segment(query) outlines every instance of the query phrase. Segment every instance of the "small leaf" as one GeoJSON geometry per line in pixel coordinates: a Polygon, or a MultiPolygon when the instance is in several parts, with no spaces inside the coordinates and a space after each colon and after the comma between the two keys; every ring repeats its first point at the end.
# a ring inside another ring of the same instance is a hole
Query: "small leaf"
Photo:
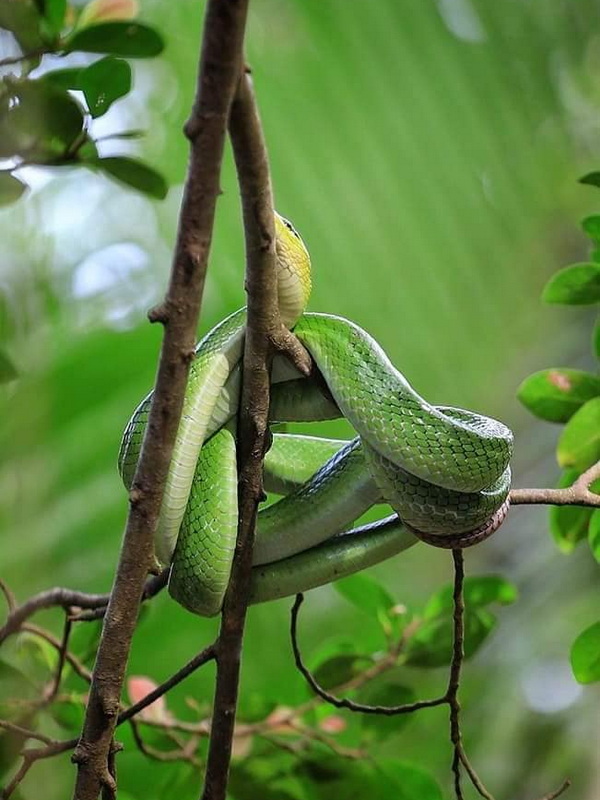
{"type": "Polygon", "coordinates": [[[578,180],[583,184],[591,185],[600,187],[600,172],[592,172],[587,174],[578,180]]]}
{"type": "Polygon", "coordinates": [[[77,733],[81,728],[84,719],[85,705],[81,700],[75,697],[68,697],[54,703],[49,707],[49,711],[52,717],[63,729],[77,733]]]}
{"type": "Polygon", "coordinates": [[[586,234],[595,242],[600,243],[600,215],[592,215],[594,216],[589,216],[582,220],[581,226],[586,234]]]}
{"type": "Polygon", "coordinates": [[[369,658],[352,653],[354,654],[341,654],[335,655],[321,663],[314,671],[314,676],[317,682],[325,689],[330,689],[334,687],[341,686],[354,677],[363,669],[372,663],[369,658]]]}
{"type": "Polygon", "coordinates": [[[530,411],[538,417],[547,421],[563,423],[568,421],[571,417],[586,401],[600,395],[600,377],[581,370],[560,368],[544,370],[532,374],[522,382],[517,391],[517,397],[530,411]]]}
{"type": "Polygon", "coordinates": [[[112,21],[98,24],[76,31],[65,43],[65,52],[81,51],[96,53],[103,53],[130,58],[138,58],[153,57],[159,55],[164,48],[164,43],[160,35],[153,28],[134,22],[112,21]]]}
{"type": "Polygon", "coordinates": [[[81,89],[79,77],[84,69],[78,67],[66,68],[46,73],[38,79],[43,82],[48,83],[59,89],[65,90],[69,89],[76,90],[81,89]]]}
{"type": "Polygon", "coordinates": [[[547,283],[542,294],[542,298],[545,302],[574,305],[594,304],[600,302],[600,263],[581,263],[572,265],[558,271],[547,283]]]}
{"type": "MultiPolygon", "coordinates": [[[[501,576],[491,575],[478,576],[467,577],[464,582],[464,596],[465,606],[471,608],[484,607],[493,603],[507,605],[517,601],[517,588],[501,576]]],[[[446,585],[440,590],[433,594],[427,603],[424,610],[424,619],[431,619],[451,611],[453,607],[453,585],[446,585]]]]}
{"type": "Polygon", "coordinates": [[[557,446],[557,460],[561,467],[568,468],[573,468],[582,472],[600,460],[600,397],[596,397],[585,403],[573,416],[566,426],[562,433],[557,446]]]}
{"type": "MultiPolygon", "coordinates": [[[[27,189],[27,185],[17,178],[7,172],[0,172],[0,207],[11,204],[17,201],[27,189]]],[[[2,356],[0,356],[0,382],[2,379],[2,356]]]]}
{"type": "Polygon", "coordinates": [[[373,578],[363,573],[357,573],[346,578],[336,581],[333,585],[335,590],[351,603],[374,619],[379,620],[382,615],[386,615],[390,608],[394,606],[395,602],[385,588],[373,578]]]}
{"type": "Polygon", "coordinates": [[[67,4],[66,0],[43,0],[43,13],[49,29],[52,34],[57,35],[61,32],[64,22],[67,8],[67,4]]]}
{"type": "Polygon", "coordinates": [[[438,784],[430,774],[415,764],[394,759],[378,759],[378,766],[382,771],[394,784],[394,790],[387,793],[386,796],[398,800],[443,800],[443,794],[438,784]]]}
{"type": "Polygon", "coordinates": [[[85,162],[87,166],[99,168],[118,180],[152,197],[163,200],[168,191],[167,183],[159,173],[142,162],[128,157],[108,157],[89,160],[85,162]]]}
{"type": "MultiPolygon", "coordinates": [[[[414,635],[410,638],[406,648],[406,665],[427,668],[445,666],[450,663],[452,656],[453,635],[451,614],[447,614],[424,622],[414,635]]],[[[464,650],[466,659],[470,658],[479,648],[496,624],[496,617],[484,608],[478,608],[471,610],[467,608],[464,613],[465,633],[464,650]]]]}
{"type": "Polygon", "coordinates": [[[592,514],[589,522],[588,537],[590,548],[596,560],[600,563],[600,509],[595,509],[592,514]]]}
{"type": "Polygon", "coordinates": [[[129,93],[131,86],[131,68],[127,61],[108,56],[101,59],[80,72],[79,79],[79,87],[83,91],[91,116],[96,118],[104,114],[116,100],[129,93]]]}
{"type": "MultiPolygon", "coordinates": [[[[592,510],[588,508],[573,506],[552,506],[549,511],[549,521],[551,533],[559,549],[566,554],[572,552],[575,547],[586,535],[592,510]]],[[[558,483],[558,488],[564,488],[572,485],[579,476],[580,471],[571,469],[563,473],[558,483]]]]}
{"type": "MultiPolygon", "coordinates": [[[[359,703],[388,707],[412,703],[416,701],[415,692],[410,687],[391,681],[366,687],[358,696],[359,703]]],[[[388,738],[406,725],[411,719],[411,714],[400,714],[388,716],[381,716],[374,714],[366,714],[361,717],[361,726],[366,738],[372,741],[381,741],[388,738]]]]}
{"type": "Polygon", "coordinates": [[[572,646],[570,655],[573,674],[578,682],[584,684],[600,681],[600,622],[597,622],[582,632],[576,639],[572,646]]]}

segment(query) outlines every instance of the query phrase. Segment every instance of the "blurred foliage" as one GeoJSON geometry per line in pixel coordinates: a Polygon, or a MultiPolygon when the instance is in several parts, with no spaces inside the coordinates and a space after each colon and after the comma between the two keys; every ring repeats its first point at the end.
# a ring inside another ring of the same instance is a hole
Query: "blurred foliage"
{"type": "MultiPolygon", "coordinates": [[[[480,0],[253,0],[247,44],[269,146],[278,209],[292,219],[309,245],[316,275],[311,308],[349,316],[370,331],[426,398],[499,416],[517,432],[516,480],[519,485],[547,485],[555,479],[553,427],[528,418],[513,396],[524,375],[551,362],[572,364],[577,373],[590,374],[587,307],[549,308],[537,302],[542,287],[559,266],[586,260],[584,241],[572,233],[574,216],[594,212],[572,176],[598,165],[600,34],[595,1],[533,0],[494,4],[480,0]]],[[[121,432],[133,406],[152,383],[161,332],[146,323],[145,312],[164,292],[187,157],[182,130],[193,97],[202,3],[143,1],[134,36],[110,49],[119,21],[101,17],[109,6],[133,17],[133,2],[100,0],[70,10],[59,0],[0,1],[0,59],[35,51],[23,83],[20,65],[0,68],[9,104],[0,105],[0,120],[19,109],[21,137],[2,152],[0,227],[3,245],[0,278],[0,397],[2,575],[20,599],[54,584],[101,591],[109,588],[127,505],[115,464],[121,432]],[[55,99],[64,114],[29,112],[28,98],[37,91],[52,113],[55,99]],[[97,90],[108,69],[116,89],[109,97],[97,90]],[[108,174],[147,192],[150,197],[122,188],[108,174]]],[[[476,584],[472,629],[481,648],[468,664],[462,690],[466,747],[498,797],[540,796],[570,773],[576,800],[593,799],[600,777],[593,746],[594,712],[569,674],[568,655],[574,631],[590,627],[598,614],[590,562],[579,547],[566,562],[548,540],[546,514],[535,508],[515,510],[499,535],[467,555],[468,571],[506,575],[508,582],[476,584]],[[499,611],[496,630],[487,603],[515,601],[512,584],[518,586],[519,602],[499,611]]],[[[316,746],[302,756],[255,738],[236,754],[230,791],[233,798],[395,797],[434,800],[449,796],[445,713],[432,709],[383,731],[346,714],[341,731],[330,734],[342,749],[367,745],[373,760],[342,758],[316,746]]],[[[357,654],[370,658],[416,616],[427,617],[415,662],[441,663],[447,620],[447,592],[438,593],[452,571],[447,554],[419,546],[335,592],[329,587],[313,592],[301,631],[310,664],[354,670],[357,654]]],[[[288,638],[288,601],[250,610],[241,698],[241,720],[254,720],[309,698],[304,682],[293,670],[288,638]]],[[[213,637],[216,622],[192,617],[161,595],[145,611],[130,658],[130,674],[162,681],[213,637]]],[[[228,153],[201,324],[203,331],[243,302],[241,226],[232,160],[228,153]]],[[[159,763],[138,752],[131,730],[120,728],[120,800],[197,795],[200,768],[187,763],[159,763]]],[[[4,660],[3,696],[34,694],[51,670],[51,654],[18,639],[4,660]]],[[[194,722],[206,715],[212,695],[213,670],[209,666],[168,695],[168,712],[194,722]]],[[[40,714],[39,725],[52,736],[74,736],[81,722],[82,682],[70,671],[57,715],[40,714]]],[[[35,797],[42,783],[48,800],[68,794],[73,772],[67,755],[38,765],[22,785],[22,798],[35,797]]],[[[403,666],[382,685],[381,694],[432,696],[445,681],[443,670],[403,666]]],[[[593,379],[575,381],[566,404],[546,396],[543,403],[568,426],[594,397],[593,379]]],[[[73,648],[90,667],[99,628],[77,626],[73,648]]],[[[578,679],[595,674],[589,634],[572,659],[578,679]]],[[[587,536],[598,553],[598,512],[594,512],[587,536]]],[[[326,423],[318,429],[330,436],[345,435],[343,423],[326,423]]],[[[586,535],[579,517],[564,542],[586,535]]],[[[39,618],[58,632],[60,615],[47,613],[39,618]]],[[[312,722],[322,730],[333,721],[316,710],[312,722]]],[[[597,243],[597,227],[589,215],[583,229],[597,243]]],[[[595,281],[593,254],[582,284],[595,281]]],[[[552,386],[574,375],[558,367],[552,386]]]]}

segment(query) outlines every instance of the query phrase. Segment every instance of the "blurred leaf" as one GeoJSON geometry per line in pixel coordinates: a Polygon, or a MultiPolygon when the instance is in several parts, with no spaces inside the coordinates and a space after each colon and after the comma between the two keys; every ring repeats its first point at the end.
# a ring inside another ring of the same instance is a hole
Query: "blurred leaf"
{"type": "MultiPolygon", "coordinates": [[[[464,580],[463,590],[465,605],[470,608],[483,607],[493,603],[507,605],[517,601],[517,588],[501,576],[491,575],[478,576],[468,577],[464,580]]],[[[423,614],[425,619],[430,619],[453,610],[453,587],[450,583],[432,595],[425,607],[423,614]]]]}
{"type": "Polygon", "coordinates": [[[19,668],[9,663],[3,659],[0,659],[0,717],[7,719],[12,719],[23,715],[23,706],[15,705],[14,700],[26,700],[38,696],[38,692],[37,688],[30,678],[19,668]]]}
{"type": "MultiPolygon", "coordinates": [[[[394,800],[443,800],[443,794],[438,784],[430,774],[415,764],[394,759],[383,759],[378,761],[378,767],[394,784],[394,791],[393,795],[394,800]]],[[[390,799],[392,796],[389,792],[390,799]]]]}
{"type": "MultiPolygon", "coordinates": [[[[566,554],[570,553],[579,542],[586,537],[589,520],[593,509],[574,506],[552,506],[549,510],[550,531],[559,549],[566,554]]],[[[572,485],[579,476],[580,470],[570,469],[564,471],[557,484],[557,488],[565,488],[572,485]]]]}
{"type": "Polygon", "coordinates": [[[51,705],[48,710],[55,722],[67,731],[76,734],[81,730],[83,722],[85,710],[85,705],[81,699],[73,696],[58,700],[51,705]]]}
{"type": "Polygon", "coordinates": [[[310,798],[317,800],[332,800],[339,797],[345,800],[363,800],[367,798],[371,800],[383,800],[382,794],[377,791],[377,776],[373,769],[367,762],[343,758],[328,752],[312,752],[301,760],[294,768],[294,773],[303,779],[310,798]]]}
{"type": "Polygon", "coordinates": [[[600,460],[600,397],[596,397],[585,403],[573,416],[566,426],[560,437],[557,447],[557,455],[558,463],[564,468],[574,468],[582,472],[600,460]]]}
{"type": "Polygon", "coordinates": [[[36,4],[33,0],[13,0],[13,2],[0,2],[0,27],[12,32],[23,51],[27,53],[40,48],[43,43],[40,27],[41,17],[36,4]]]}
{"type": "Polygon", "coordinates": [[[592,512],[591,517],[589,522],[588,537],[590,548],[596,560],[600,563],[600,509],[597,509],[592,512]]]}
{"type": "MultiPolygon", "coordinates": [[[[358,701],[364,704],[391,707],[415,702],[417,698],[413,689],[393,681],[388,681],[368,686],[357,695],[358,701]]],[[[374,741],[381,741],[388,738],[410,722],[412,718],[411,714],[400,714],[389,716],[370,714],[361,715],[361,727],[367,739],[374,741]]]]}
{"type": "Polygon", "coordinates": [[[328,689],[341,685],[352,679],[367,666],[372,663],[370,658],[353,653],[354,654],[341,654],[332,656],[321,663],[313,672],[314,676],[317,681],[323,688],[328,689]]]}
{"type": "Polygon", "coordinates": [[[337,581],[333,585],[334,589],[353,605],[378,621],[394,606],[395,602],[385,588],[373,578],[363,573],[356,574],[337,581]]]}
{"type": "Polygon", "coordinates": [[[78,30],[66,40],[65,47],[66,52],[80,51],[96,53],[102,53],[131,58],[138,58],[153,57],[159,55],[164,48],[164,42],[158,32],[147,26],[133,22],[112,21],[98,24],[78,30]]]}
{"type": "Polygon", "coordinates": [[[77,28],[83,28],[101,22],[105,22],[109,20],[121,20],[132,19],[137,15],[139,8],[137,0],[91,0],[82,10],[77,22],[77,28]]]}
{"type": "Polygon", "coordinates": [[[12,157],[16,155],[38,163],[63,163],[74,158],[74,154],[69,152],[82,135],[84,120],[82,109],[69,93],[43,81],[27,81],[11,87],[11,94],[16,103],[0,117],[0,157],[12,157]]]}
{"type": "Polygon", "coordinates": [[[49,83],[57,88],[65,90],[70,89],[76,90],[81,88],[80,86],[79,77],[84,68],[76,67],[52,71],[47,73],[39,78],[39,81],[49,83]]]}
{"type": "Polygon", "coordinates": [[[6,354],[4,351],[0,350],[0,384],[15,380],[18,376],[18,372],[11,359],[6,354]]]}
{"type": "Polygon", "coordinates": [[[157,171],[140,161],[127,157],[111,157],[92,159],[85,162],[88,166],[100,169],[125,184],[141,192],[157,199],[164,199],[169,191],[165,180],[157,171]]]}
{"type": "Polygon", "coordinates": [[[104,114],[116,100],[128,93],[131,88],[131,68],[127,61],[110,56],[106,56],[80,72],[79,79],[79,87],[83,91],[91,116],[96,118],[104,114]]]}
{"type": "Polygon", "coordinates": [[[593,334],[593,347],[595,356],[600,360],[600,319],[596,323],[593,334]]]}
{"type": "Polygon", "coordinates": [[[239,705],[239,717],[246,723],[251,723],[261,721],[267,718],[274,710],[277,706],[277,703],[258,692],[249,689],[240,696],[239,705]]]}
{"type": "MultiPolygon", "coordinates": [[[[452,619],[450,614],[425,621],[408,642],[406,649],[406,664],[410,666],[429,668],[445,666],[451,663],[453,639],[452,619]]],[[[466,608],[464,617],[465,633],[464,651],[466,659],[472,657],[490,633],[496,623],[496,619],[493,614],[482,608],[471,609],[466,608]]]]}
{"type": "Polygon", "coordinates": [[[569,266],[558,271],[547,283],[542,294],[542,299],[548,303],[556,303],[573,305],[592,304],[600,302],[600,264],[594,263],[582,263],[569,266]]]}
{"type": "Polygon", "coordinates": [[[67,4],[66,0],[43,0],[43,13],[49,29],[52,34],[57,35],[61,32],[64,22],[67,8],[67,4]]]}
{"type": "Polygon", "coordinates": [[[572,646],[570,655],[573,674],[578,682],[584,684],[600,681],[600,622],[597,622],[582,632],[576,639],[572,646]]]}
{"type": "Polygon", "coordinates": [[[580,183],[600,187],[600,172],[596,171],[597,172],[592,172],[587,174],[578,180],[580,183]]]}
{"type": "MultiPolygon", "coordinates": [[[[0,172],[0,207],[14,203],[21,197],[28,187],[20,180],[7,172],[0,172]]],[[[0,383],[2,380],[2,361],[4,357],[0,356],[0,383]]]]}
{"type": "Polygon", "coordinates": [[[581,225],[585,233],[594,241],[600,243],[600,215],[592,215],[583,219],[581,225]]]}
{"type": "Polygon", "coordinates": [[[299,781],[289,770],[289,760],[284,758],[281,754],[277,753],[268,758],[260,757],[249,758],[239,763],[234,762],[231,769],[228,793],[236,800],[294,800],[301,800],[305,797],[303,789],[299,781]]]}
{"type": "Polygon", "coordinates": [[[517,391],[517,397],[536,416],[547,421],[563,423],[568,421],[571,417],[586,401],[600,395],[600,377],[581,370],[569,369],[549,369],[534,373],[522,382],[517,391]]]}

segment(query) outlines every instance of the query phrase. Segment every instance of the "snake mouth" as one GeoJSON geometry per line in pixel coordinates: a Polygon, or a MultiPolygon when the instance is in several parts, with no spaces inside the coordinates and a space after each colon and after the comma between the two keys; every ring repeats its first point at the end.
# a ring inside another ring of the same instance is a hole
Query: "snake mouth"
{"type": "Polygon", "coordinates": [[[447,535],[439,534],[431,534],[417,529],[403,521],[404,527],[419,539],[432,546],[447,549],[465,549],[475,545],[487,539],[500,528],[507,516],[511,504],[508,497],[494,514],[487,520],[479,526],[467,532],[447,535]]]}

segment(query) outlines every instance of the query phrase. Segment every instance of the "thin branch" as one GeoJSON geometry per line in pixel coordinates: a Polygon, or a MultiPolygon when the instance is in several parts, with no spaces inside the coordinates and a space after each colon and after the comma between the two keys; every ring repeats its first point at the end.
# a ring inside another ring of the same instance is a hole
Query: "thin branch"
{"type": "Polygon", "coordinates": [[[57,664],[54,677],[49,689],[44,698],[44,703],[49,704],[54,700],[59,690],[64,666],[67,655],[69,639],[72,627],[72,622],[68,615],[65,615],[63,634],[62,638],[59,644],[57,664]]]}
{"type": "Polygon", "coordinates": [[[567,778],[561,785],[558,789],[543,796],[540,800],[555,800],[565,792],[571,785],[571,781],[567,778]]]}
{"type": "MultiPolygon", "coordinates": [[[[169,568],[164,568],[159,574],[150,576],[146,581],[142,595],[141,601],[144,602],[152,598],[165,588],[167,584],[170,570],[169,568]]],[[[106,602],[94,609],[91,609],[72,616],[72,621],[76,622],[91,621],[102,619],[105,615],[110,595],[106,595],[106,602]]]]}
{"type": "Polygon", "coordinates": [[[579,476],[570,487],[559,489],[544,488],[540,489],[513,489],[510,493],[510,499],[511,505],[527,504],[572,505],[595,507],[600,507],[600,494],[591,491],[590,487],[595,481],[600,479],[600,460],[579,476]]]}
{"type": "Polygon", "coordinates": [[[40,733],[23,727],[9,721],[0,719],[0,729],[2,729],[16,734],[26,739],[33,739],[48,745],[53,744],[55,740],[40,733]]]}
{"type": "Polygon", "coordinates": [[[42,748],[37,748],[25,749],[22,754],[22,762],[20,767],[11,780],[0,792],[0,800],[7,800],[12,794],[22,781],[29,770],[34,763],[39,760],[55,756],[73,749],[77,743],[76,739],[52,742],[42,748]]]}
{"type": "Polygon", "coordinates": [[[298,643],[297,632],[297,621],[300,607],[304,599],[303,594],[297,594],[292,608],[290,632],[293,651],[296,666],[307,682],[316,694],[328,703],[338,708],[345,708],[353,712],[391,716],[406,713],[410,713],[425,708],[440,706],[448,703],[447,694],[431,700],[418,701],[414,703],[395,706],[370,705],[357,703],[347,698],[341,698],[328,692],[318,683],[303,661],[298,643]]]}
{"type": "Polygon", "coordinates": [[[229,109],[239,77],[248,0],[209,0],[206,9],[195,103],[185,131],[191,145],[190,164],[179,219],[179,224],[169,286],[164,303],[152,313],[151,319],[163,323],[165,330],[154,392],[140,457],[130,492],[130,508],[115,580],[106,614],[81,738],[73,756],[78,768],[74,797],[78,800],[96,800],[101,790],[108,800],[116,797],[116,783],[109,767],[109,759],[128,657],[146,576],[153,569],[154,553],[153,540],[157,525],[171,457],[181,414],[190,363],[193,356],[197,325],[210,248],[229,109]]]}
{"type": "Polygon", "coordinates": [[[4,580],[0,579],[0,590],[4,596],[6,601],[9,612],[9,614],[13,612],[16,607],[16,599],[14,594],[7,584],[4,580]]]}

